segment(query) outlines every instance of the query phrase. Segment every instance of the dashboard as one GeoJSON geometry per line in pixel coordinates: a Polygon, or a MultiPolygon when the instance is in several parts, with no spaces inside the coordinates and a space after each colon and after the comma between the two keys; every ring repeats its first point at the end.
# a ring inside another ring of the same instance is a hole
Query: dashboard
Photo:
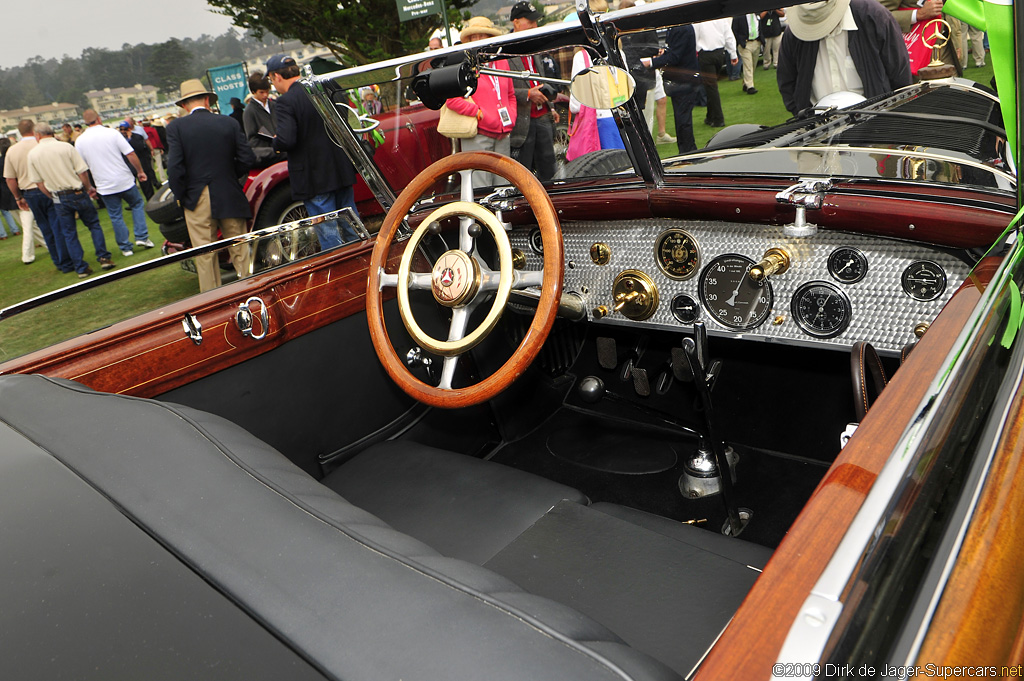
{"type": "MultiPolygon", "coordinates": [[[[920,336],[968,275],[971,265],[950,251],[922,244],[819,229],[810,236],[788,237],[780,226],[726,222],[647,219],[632,221],[562,223],[565,263],[564,293],[581,297],[593,323],[682,331],[702,320],[711,335],[820,347],[847,348],[860,339],[871,342],[880,353],[895,355],[920,336]]],[[[540,269],[542,248],[537,229],[517,228],[509,235],[513,246],[526,256],[526,269],[540,269]]]]}

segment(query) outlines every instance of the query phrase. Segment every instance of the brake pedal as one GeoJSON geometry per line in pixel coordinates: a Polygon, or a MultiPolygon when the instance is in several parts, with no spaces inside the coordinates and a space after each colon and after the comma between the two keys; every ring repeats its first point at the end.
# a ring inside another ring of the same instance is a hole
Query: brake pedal
{"type": "Polygon", "coordinates": [[[599,365],[604,369],[609,370],[614,370],[618,364],[618,352],[616,342],[614,338],[606,337],[598,337],[596,340],[596,346],[599,365]]]}

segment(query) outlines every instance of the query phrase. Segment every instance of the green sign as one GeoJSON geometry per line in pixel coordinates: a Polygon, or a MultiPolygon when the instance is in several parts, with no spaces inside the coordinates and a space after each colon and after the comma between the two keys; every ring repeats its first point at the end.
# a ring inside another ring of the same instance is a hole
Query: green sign
{"type": "Polygon", "coordinates": [[[406,21],[419,18],[430,15],[442,13],[442,8],[440,0],[397,0],[398,13],[401,21],[406,21]]]}

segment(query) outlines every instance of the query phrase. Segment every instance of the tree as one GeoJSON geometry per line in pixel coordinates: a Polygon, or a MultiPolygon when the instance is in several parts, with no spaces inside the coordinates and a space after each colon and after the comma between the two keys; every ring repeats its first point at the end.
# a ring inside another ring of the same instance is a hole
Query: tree
{"type": "Polygon", "coordinates": [[[161,90],[168,91],[178,88],[181,82],[194,76],[191,69],[192,55],[178,40],[173,38],[165,42],[155,46],[151,52],[147,66],[153,83],[161,90]]]}
{"type": "MultiPolygon", "coordinates": [[[[399,21],[396,0],[313,0],[207,0],[221,14],[231,17],[235,25],[252,31],[260,38],[264,32],[271,32],[283,38],[294,38],[306,43],[316,43],[324,46],[345,64],[362,64],[425,50],[428,35],[442,24],[440,15],[433,15],[404,22],[399,21]]],[[[472,6],[474,0],[445,0],[451,16],[456,19],[458,11],[472,6]]]]}

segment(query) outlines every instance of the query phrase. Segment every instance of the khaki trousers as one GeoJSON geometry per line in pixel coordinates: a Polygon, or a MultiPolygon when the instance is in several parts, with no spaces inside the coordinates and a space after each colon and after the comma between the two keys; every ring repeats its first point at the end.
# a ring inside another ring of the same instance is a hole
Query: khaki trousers
{"type": "Polygon", "coordinates": [[[35,259],[35,255],[34,250],[36,243],[46,249],[46,242],[35,220],[32,212],[19,210],[19,215],[22,232],[22,254],[21,258],[23,263],[32,263],[35,259]]]}
{"type": "MultiPolygon", "coordinates": [[[[218,229],[222,238],[228,238],[246,233],[247,220],[243,218],[228,218],[214,219],[211,214],[211,206],[208,186],[203,191],[194,210],[185,209],[184,213],[192,245],[196,247],[208,244],[218,239],[218,229]]],[[[201,293],[217,287],[221,284],[220,268],[217,252],[195,257],[201,293]]],[[[232,264],[240,279],[248,273],[250,245],[245,244],[228,248],[232,264]]]]}
{"type": "Polygon", "coordinates": [[[742,73],[743,85],[748,89],[754,87],[754,70],[756,66],[757,60],[761,52],[761,45],[759,41],[755,40],[749,40],[745,43],[738,46],[738,53],[742,61],[742,73]]]}

